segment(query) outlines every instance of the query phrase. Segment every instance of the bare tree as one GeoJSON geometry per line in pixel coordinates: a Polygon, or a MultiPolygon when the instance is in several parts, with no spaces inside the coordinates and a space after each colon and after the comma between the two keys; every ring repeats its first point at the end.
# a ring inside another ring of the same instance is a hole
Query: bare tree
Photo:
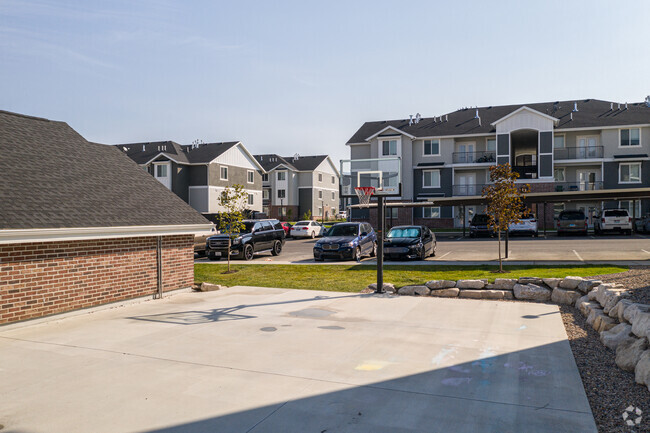
{"type": "Polygon", "coordinates": [[[516,181],[519,177],[518,173],[512,171],[509,163],[490,167],[490,180],[494,183],[483,188],[482,194],[487,200],[487,213],[489,217],[489,227],[498,234],[499,256],[499,272],[503,273],[501,246],[501,231],[507,231],[510,224],[518,223],[524,211],[523,201],[525,194],[530,191],[530,187],[527,183],[517,188],[516,181]]]}
{"type": "Polygon", "coordinates": [[[228,268],[227,272],[231,273],[230,263],[232,240],[240,235],[241,230],[245,228],[243,221],[244,217],[243,213],[246,201],[248,195],[243,186],[236,184],[231,187],[226,187],[219,197],[218,202],[223,210],[218,214],[219,228],[222,233],[228,234],[228,246],[227,250],[228,264],[228,268]]]}

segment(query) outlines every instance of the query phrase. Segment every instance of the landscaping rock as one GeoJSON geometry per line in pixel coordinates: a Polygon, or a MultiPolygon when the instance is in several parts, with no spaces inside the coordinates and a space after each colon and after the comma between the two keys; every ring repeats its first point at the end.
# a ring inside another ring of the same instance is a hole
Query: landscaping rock
{"type": "Polygon", "coordinates": [[[643,338],[639,339],[636,339],[625,341],[619,344],[616,351],[616,358],[615,360],[618,367],[626,371],[633,372],[643,352],[648,349],[647,339],[643,338]]]}
{"type": "Polygon", "coordinates": [[[628,323],[632,323],[634,319],[638,314],[650,312],[650,305],[644,304],[634,303],[625,308],[624,313],[624,318],[628,323]]]}
{"type": "Polygon", "coordinates": [[[427,282],[426,285],[429,289],[433,290],[442,289],[453,288],[457,285],[455,281],[447,280],[433,280],[427,282]]]}
{"type": "Polygon", "coordinates": [[[399,289],[398,292],[399,295],[416,296],[427,296],[430,294],[430,290],[427,286],[421,285],[413,285],[411,286],[404,286],[399,289]]]}
{"type": "Polygon", "coordinates": [[[608,312],[609,316],[616,319],[621,323],[625,322],[624,316],[624,312],[627,307],[633,304],[633,302],[627,299],[620,299],[618,303],[608,312]]]}
{"type": "Polygon", "coordinates": [[[579,284],[583,281],[582,277],[571,276],[567,276],[560,281],[559,286],[560,288],[570,290],[576,290],[579,284]]]}
{"type": "Polygon", "coordinates": [[[515,300],[513,291],[508,290],[504,290],[504,300],[515,300]]]}
{"type": "MultiPolygon", "coordinates": [[[[383,291],[387,293],[396,293],[396,289],[394,285],[390,283],[383,283],[383,291]]],[[[367,286],[367,289],[372,291],[375,292],[377,288],[377,283],[372,283],[367,286]]]]}
{"type": "Polygon", "coordinates": [[[552,292],[551,298],[552,302],[560,304],[570,305],[574,305],[581,296],[580,292],[562,289],[558,288],[554,288],[552,292]]]}
{"type": "Polygon", "coordinates": [[[596,301],[598,292],[598,288],[595,288],[595,289],[591,291],[586,295],[590,301],[596,301]]]}
{"type": "Polygon", "coordinates": [[[588,301],[584,303],[583,303],[580,308],[581,313],[586,317],[588,317],[593,310],[602,310],[602,308],[598,302],[594,301],[588,301]]]}
{"type": "Polygon", "coordinates": [[[221,285],[204,282],[202,282],[200,287],[200,291],[204,292],[222,290],[220,289],[225,288],[225,286],[221,286],[221,285]]]}
{"type": "Polygon", "coordinates": [[[632,327],[632,332],[639,337],[646,337],[650,336],[650,313],[637,313],[633,318],[631,323],[632,327]]]}
{"type": "Polygon", "coordinates": [[[612,318],[607,315],[603,311],[603,313],[597,316],[594,322],[594,328],[598,333],[602,332],[607,331],[611,329],[616,326],[617,322],[612,318]]]}
{"type": "Polygon", "coordinates": [[[582,309],[583,304],[589,302],[588,298],[586,295],[576,300],[575,307],[576,309],[580,310],[583,315],[585,315],[585,314],[582,309]]]}
{"type": "Polygon", "coordinates": [[[550,288],[553,289],[558,287],[560,282],[563,279],[559,278],[543,278],[543,282],[550,288]]]}
{"type": "Polygon", "coordinates": [[[493,283],[493,288],[499,290],[513,290],[514,286],[517,282],[517,279],[496,278],[494,284],[493,283]]]}
{"type": "Polygon", "coordinates": [[[515,284],[513,290],[515,299],[525,300],[546,301],[550,300],[551,296],[551,290],[534,284],[529,284],[525,285],[519,284],[515,284]]]}
{"type": "Polygon", "coordinates": [[[482,280],[460,280],[456,282],[456,287],[460,289],[482,289],[486,286],[486,281],[482,280]]]}
{"type": "Polygon", "coordinates": [[[601,308],[589,308],[588,306],[589,313],[586,320],[586,323],[593,328],[596,329],[595,323],[597,318],[604,315],[604,313],[601,308]]]}
{"type": "Polygon", "coordinates": [[[542,278],[532,277],[520,277],[517,282],[520,284],[534,284],[539,286],[543,284],[543,282],[542,278]]]}
{"type": "Polygon", "coordinates": [[[606,284],[602,284],[596,289],[597,293],[596,296],[596,300],[603,306],[605,313],[609,313],[610,309],[614,307],[622,297],[626,297],[630,295],[624,288],[606,284]]]}
{"type": "Polygon", "coordinates": [[[500,300],[505,299],[506,293],[510,294],[510,291],[498,290],[493,290],[485,289],[481,290],[469,289],[460,290],[459,298],[485,299],[500,300]]]}
{"type": "Polygon", "coordinates": [[[635,374],[635,379],[636,383],[648,386],[648,390],[650,390],[650,350],[645,350],[641,355],[636,365],[634,370],[635,374]]]}
{"type": "Polygon", "coordinates": [[[461,289],[455,288],[447,288],[443,289],[431,290],[430,296],[439,297],[458,297],[460,290],[461,289]]]}
{"type": "Polygon", "coordinates": [[[620,344],[625,341],[635,339],[631,331],[631,325],[622,323],[613,327],[609,330],[601,332],[600,335],[600,341],[607,347],[615,351],[620,344]]]}
{"type": "Polygon", "coordinates": [[[576,288],[579,291],[583,293],[588,293],[595,287],[599,286],[603,282],[599,280],[584,280],[580,282],[576,288]]]}

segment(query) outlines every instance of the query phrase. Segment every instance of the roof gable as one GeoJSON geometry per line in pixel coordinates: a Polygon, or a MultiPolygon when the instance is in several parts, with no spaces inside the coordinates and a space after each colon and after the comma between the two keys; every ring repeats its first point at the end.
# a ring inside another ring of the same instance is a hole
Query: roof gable
{"type": "Polygon", "coordinates": [[[490,124],[493,126],[495,126],[500,123],[523,112],[528,112],[532,114],[540,116],[555,123],[559,122],[559,119],[533,109],[526,106],[522,106],[516,110],[495,121],[490,124]]]}
{"type": "Polygon", "coordinates": [[[393,126],[390,125],[388,126],[366,138],[365,141],[369,141],[382,134],[390,130],[395,132],[401,135],[404,135],[412,139],[416,137],[415,136],[405,132],[393,126]]]}

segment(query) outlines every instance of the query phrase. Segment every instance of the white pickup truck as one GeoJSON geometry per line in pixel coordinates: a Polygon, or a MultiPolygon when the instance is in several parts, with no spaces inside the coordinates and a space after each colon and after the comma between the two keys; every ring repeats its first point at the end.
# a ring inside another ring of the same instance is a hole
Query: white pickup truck
{"type": "Polygon", "coordinates": [[[601,213],[594,221],[594,231],[596,235],[601,235],[608,231],[612,232],[613,231],[622,232],[628,234],[632,234],[632,219],[626,209],[604,209],[601,213]]]}

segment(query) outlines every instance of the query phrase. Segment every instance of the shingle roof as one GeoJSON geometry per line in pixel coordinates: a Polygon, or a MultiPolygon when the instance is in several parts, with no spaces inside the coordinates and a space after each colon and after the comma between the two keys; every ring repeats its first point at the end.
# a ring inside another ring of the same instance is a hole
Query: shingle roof
{"type": "Polygon", "coordinates": [[[210,162],[240,142],[236,141],[228,142],[202,143],[196,146],[190,145],[182,145],[172,141],[159,141],[157,142],[150,142],[119,144],[115,146],[126,154],[132,159],[139,164],[146,163],[161,153],[163,153],[178,162],[188,164],[192,163],[201,164],[210,162]]]}
{"type": "Polygon", "coordinates": [[[300,171],[311,171],[316,169],[324,160],[328,158],[328,155],[299,156],[300,157],[284,157],[274,154],[266,154],[262,155],[254,155],[255,158],[266,171],[272,170],[279,165],[283,164],[293,170],[300,171]]]}
{"type": "Polygon", "coordinates": [[[254,157],[257,161],[263,168],[266,172],[267,171],[271,170],[281,164],[285,165],[291,169],[297,171],[297,168],[295,167],[284,158],[276,154],[265,154],[261,155],[254,155],[254,157]]]}
{"type": "Polygon", "coordinates": [[[88,142],[66,123],[0,111],[0,218],[0,229],[70,228],[210,224],[205,218],[114,147],[88,142]]]}
{"type": "Polygon", "coordinates": [[[475,117],[477,108],[461,109],[453,112],[430,118],[423,118],[416,124],[409,125],[409,119],[367,122],[349,139],[347,143],[363,143],[369,137],[389,126],[393,127],[416,137],[457,136],[471,134],[485,134],[494,133],[495,129],[491,124],[518,109],[525,106],[559,119],[556,129],[573,128],[597,128],[607,126],[622,126],[627,125],[650,124],[650,108],[644,103],[629,103],[626,110],[624,103],[618,110],[618,103],[614,103],[614,109],[609,108],[612,102],[592,99],[573,101],[564,101],[500,106],[478,107],[481,125],[475,117]],[[577,102],[578,110],[571,115],[575,102],[577,102]]]}

